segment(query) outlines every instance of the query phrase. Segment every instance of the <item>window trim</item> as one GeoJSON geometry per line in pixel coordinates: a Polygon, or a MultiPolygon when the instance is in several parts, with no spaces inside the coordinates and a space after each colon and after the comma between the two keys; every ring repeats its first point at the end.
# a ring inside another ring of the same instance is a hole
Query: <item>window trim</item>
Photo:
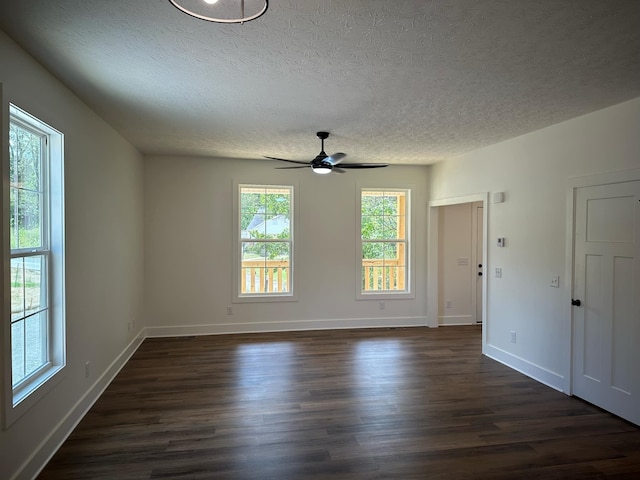
{"type": "Polygon", "coordinates": [[[416,194],[415,185],[399,184],[386,184],[382,186],[373,186],[358,184],[356,190],[356,265],[355,278],[356,300],[415,299],[415,242],[414,235],[416,194]],[[399,291],[383,290],[385,291],[374,290],[362,291],[362,211],[362,195],[363,191],[399,191],[406,192],[407,199],[406,210],[406,253],[405,290],[399,291]]]}
{"type": "MultiPolygon", "coordinates": [[[[43,246],[37,249],[22,249],[12,252],[9,240],[2,253],[4,266],[3,271],[3,282],[5,286],[5,299],[10,300],[11,295],[10,282],[10,259],[42,254],[48,256],[47,273],[47,293],[49,310],[47,344],[48,356],[45,364],[14,386],[12,384],[12,363],[10,301],[7,301],[3,314],[4,319],[2,327],[6,337],[3,361],[7,367],[3,369],[2,388],[6,393],[3,398],[4,427],[7,428],[50,391],[62,380],[66,364],[65,301],[64,224],[64,134],[13,104],[9,103],[3,115],[2,142],[8,142],[10,124],[16,124],[45,138],[43,152],[43,195],[47,205],[43,210],[43,246]]],[[[3,149],[2,174],[7,190],[3,191],[2,206],[4,238],[8,241],[10,236],[9,217],[9,148],[3,149]]]]}
{"type": "Polygon", "coordinates": [[[238,181],[234,180],[233,191],[233,256],[232,279],[233,284],[232,303],[261,303],[298,301],[297,275],[295,271],[298,257],[297,253],[296,242],[298,235],[298,182],[287,182],[287,184],[263,182],[238,181]],[[242,240],[240,229],[241,207],[240,200],[242,187],[275,188],[284,188],[291,189],[291,200],[290,223],[292,227],[290,231],[290,265],[289,269],[290,279],[290,291],[282,293],[268,293],[242,294],[240,285],[242,264],[241,249],[242,240]]]}

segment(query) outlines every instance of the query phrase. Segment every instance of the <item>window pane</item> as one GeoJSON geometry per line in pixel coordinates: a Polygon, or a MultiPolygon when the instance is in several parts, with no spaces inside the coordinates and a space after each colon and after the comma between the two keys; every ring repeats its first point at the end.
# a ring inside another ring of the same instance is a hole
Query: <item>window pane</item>
{"type": "Polygon", "coordinates": [[[42,154],[41,150],[42,146],[41,136],[35,134],[11,122],[10,127],[10,140],[11,178],[15,186],[24,189],[39,191],[41,183],[41,162],[42,154]]]}
{"type": "Polygon", "coordinates": [[[277,188],[278,189],[267,189],[266,202],[266,212],[269,216],[284,215],[288,217],[290,210],[290,190],[277,188]]]}
{"type": "Polygon", "coordinates": [[[384,239],[384,217],[380,216],[363,216],[361,220],[361,231],[362,239],[369,240],[380,239],[384,239]]]}
{"type": "Polygon", "coordinates": [[[24,336],[25,354],[25,375],[29,375],[41,367],[46,363],[47,312],[40,312],[26,319],[25,324],[24,336]]]}
{"type": "Polygon", "coordinates": [[[382,221],[383,225],[383,239],[396,239],[404,237],[404,232],[398,232],[399,222],[399,217],[395,216],[385,216],[382,221]]]}
{"type": "Polygon", "coordinates": [[[384,260],[384,243],[380,242],[365,242],[362,246],[362,260],[371,259],[375,259],[384,260]]]}
{"type": "Polygon", "coordinates": [[[398,196],[400,194],[392,194],[388,192],[385,192],[384,200],[384,206],[383,210],[385,215],[399,215],[398,196]]]}
{"type": "Polygon", "coordinates": [[[266,244],[266,251],[267,257],[269,261],[284,261],[288,263],[290,255],[290,246],[288,242],[272,242],[266,244]]]}
{"type": "Polygon", "coordinates": [[[47,257],[43,255],[27,257],[24,258],[25,311],[27,316],[47,307],[46,268],[46,261],[47,257]]]}
{"type": "Polygon", "coordinates": [[[14,321],[23,318],[25,315],[24,266],[24,262],[22,258],[13,258],[11,261],[10,273],[11,291],[11,320],[14,321]]]}
{"type": "Polygon", "coordinates": [[[242,188],[240,201],[241,211],[241,229],[243,238],[257,238],[255,232],[260,232],[260,224],[264,225],[265,215],[265,209],[264,194],[258,193],[252,188],[242,188]]]}
{"type": "Polygon", "coordinates": [[[383,212],[383,198],[381,193],[373,192],[375,193],[369,193],[363,192],[361,196],[361,215],[381,215],[383,212]]]}
{"type": "Polygon", "coordinates": [[[18,248],[18,220],[19,216],[18,211],[18,190],[14,188],[10,188],[10,248],[13,249],[18,248]]]}
{"type": "Polygon", "coordinates": [[[290,228],[289,219],[287,215],[282,214],[273,216],[267,219],[265,223],[265,238],[272,239],[288,239],[290,235],[290,228]]]}
{"type": "Polygon", "coordinates": [[[265,243],[255,242],[242,242],[242,257],[243,267],[246,262],[251,262],[251,264],[258,262],[264,263],[266,255],[265,247],[265,243]]]}
{"type": "Polygon", "coordinates": [[[245,233],[243,234],[243,238],[258,239],[262,239],[266,238],[266,216],[262,213],[256,213],[258,214],[253,214],[245,233]]]}
{"type": "Polygon", "coordinates": [[[22,380],[25,376],[24,338],[24,320],[20,320],[20,321],[13,323],[11,327],[12,362],[12,385],[14,385],[22,380]]]}
{"type": "Polygon", "coordinates": [[[399,249],[397,243],[388,242],[383,244],[384,259],[390,261],[399,261],[399,249]]]}
{"type": "Polygon", "coordinates": [[[18,195],[18,248],[38,248],[42,247],[41,234],[41,215],[42,195],[35,192],[19,190],[18,195]]]}
{"type": "Polygon", "coordinates": [[[242,188],[241,193],[241,198],[242,212],[250,213],[265,212],[265,200],[264,189],[254,188],[242,188]]]}

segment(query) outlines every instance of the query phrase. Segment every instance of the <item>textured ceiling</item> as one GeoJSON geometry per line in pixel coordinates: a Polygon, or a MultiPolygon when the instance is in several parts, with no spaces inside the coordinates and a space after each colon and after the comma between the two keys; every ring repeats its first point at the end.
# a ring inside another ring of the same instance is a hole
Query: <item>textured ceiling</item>
{"type": "Polygon", "coordinates": [[[326,144],[327,153],[346,151],[349,161],[428,164],[640,96],[640,0],[271,0],[268,12],[257,20],[241,25],[212,24],[184,15],[166,0],[1,0],[0,27],[73,90],[142,152],[157,154],[185,154],[238,158],[260,158],[265,155],[296,159],[312,159],[320,149],[314,132],[325,129],[332,133],[326,144]]]}

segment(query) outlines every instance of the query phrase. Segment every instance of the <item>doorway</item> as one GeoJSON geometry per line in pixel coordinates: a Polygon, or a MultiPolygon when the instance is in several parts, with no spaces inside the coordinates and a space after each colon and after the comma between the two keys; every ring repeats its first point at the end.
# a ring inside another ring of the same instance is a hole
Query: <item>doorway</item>
{"type": "Polygon", "coordinates": [[[486,308],[486,279],[484,273],[487,256],[487,193],[477,194],[433,201],[429,205],[429,249],[428,258],[429,264],[428,293],[428,327],[437,327],[441,324],[482,324],[482,341],[483,353],[485,348],[487,323],[486,308]],[[467,237],[468,247],[465,254],[451,248],[443,255],[442,247],[455,240],[455,226],[443,224],[448,213],[445,208],[458,205],[457,209],[468,211],[467,237]],[[464,281],[469,295],[469,302],[464,313],[454,312],[455,302],[454,298],[446,298],[446,270],[456,273],[467,272],[463,280],[458,276],[456,281],[464,281]],[[445,323],[440,321],[446,319],[445,323]]]}
{"type": "Polygon", "coordinates": [[[438,289],[439,293],[438,304],[438,325],[473,325],[482,322],[482,281],[483,271],[482,254],[483,242],[483,207],[482,202],[468,202],[439,207],[438,289]]]}

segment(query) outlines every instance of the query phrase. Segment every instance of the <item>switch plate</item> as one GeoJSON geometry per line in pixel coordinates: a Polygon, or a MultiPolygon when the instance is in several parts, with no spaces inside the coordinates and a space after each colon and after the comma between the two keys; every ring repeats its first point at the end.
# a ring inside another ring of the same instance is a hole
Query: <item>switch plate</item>
{"type": "Polygon", "coordinates": [[[452,302],[451,300],[447,300],[445,304],[445,307],[448,309],[452,308],[452,302]]]}
{"type": "Polygon", "coordinates": [[[559,276],[555,276],[553,277],[552,277],[550,282],[550,286],[555,288],[559,288],[559,284],[560,278],[559,276]]]}
{"type": "Polygon", "coordinates": [[[495,270],[495,278],[502,278],[502,268],[500,267],[496,267],[495,270]]]}
{"type": "Polygon", "coordinates": [[[233,315],[233,311],[232,306],[227,306],[226,313],[228,315],[233,315]]]}
{"type": "Polygon", "coordinates": [[[505,237],[498,237],[497,240],[497,246],[500,247],[505,247],[506,242],[505,237]]]}
{"type": "Polygon", "coordinates": [[[517,341],[517,335],[516,331],[512,331],[514,330],[510,331],[510,335],[511,343],[516,343],[517,341]]]}

